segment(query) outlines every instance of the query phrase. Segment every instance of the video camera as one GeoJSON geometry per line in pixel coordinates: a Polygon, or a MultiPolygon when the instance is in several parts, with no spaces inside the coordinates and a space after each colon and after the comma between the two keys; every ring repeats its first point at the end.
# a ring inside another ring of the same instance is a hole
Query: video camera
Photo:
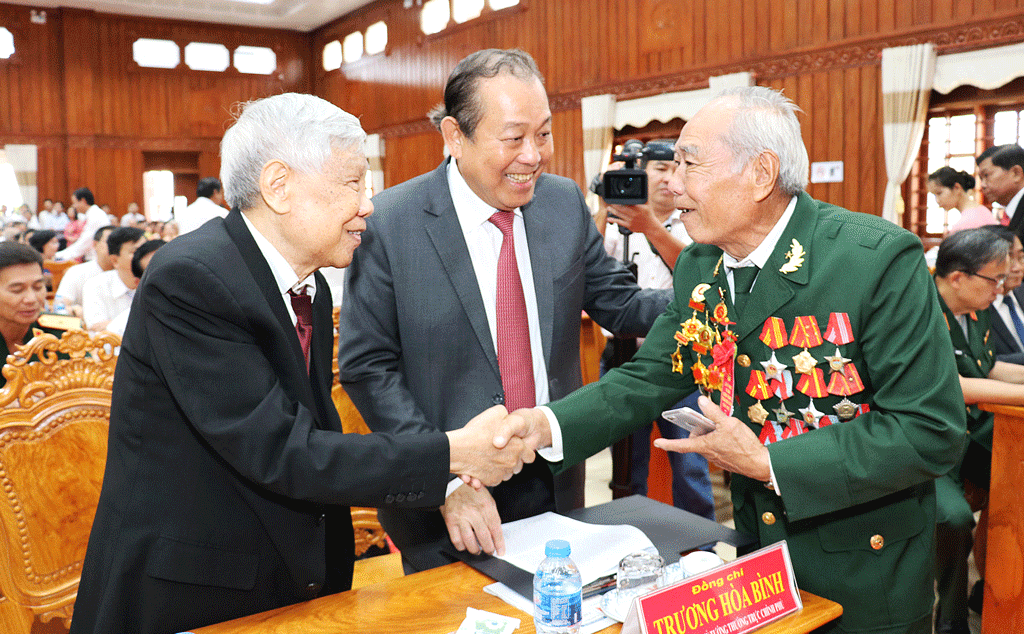
{"type": "Polygon", "coordinates": [[[674,156],[674,147],[664,142],[653,141],[644,145],[642,141],[633,139],[626,142],[620,154],[613,155],[613,161],[625,161],[625,168],[616,170],[610,170],[594,179],[589,188],[608,204],[635,205],[646,203],[648,194],[648,183],[646,171],[636,168],[636,162],[641,159],[650,160],[672,160],[674,156]]]}

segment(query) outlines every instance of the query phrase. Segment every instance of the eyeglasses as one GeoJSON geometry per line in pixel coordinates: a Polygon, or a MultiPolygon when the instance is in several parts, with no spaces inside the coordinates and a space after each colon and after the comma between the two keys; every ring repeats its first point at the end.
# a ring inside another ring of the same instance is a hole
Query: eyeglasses
{"type": "Polygon", "coordinates": [[[980,273],[970,273],[967,275],[978,277],[986,280],[996,286],[1003,286],[1005,279],[1005,275],[994,278],[979,274],[980,273]]]}

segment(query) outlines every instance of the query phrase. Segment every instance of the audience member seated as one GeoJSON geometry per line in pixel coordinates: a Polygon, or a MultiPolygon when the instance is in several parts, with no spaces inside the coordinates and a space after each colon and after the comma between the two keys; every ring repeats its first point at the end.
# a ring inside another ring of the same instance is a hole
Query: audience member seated
{"type": "Polygon", "coordinates": [[[992,330],[992,336],[997,359],[1008,363],[1024,364],[1024,312],[1021,307],[1024,300],[1024,288],[1021,284],[1024,273],[1024,248],[1020,239],[1007,227],[1000,225],[988,225],[988,230],[1013,244],[1010,251],[1010,265],[1000,294],[988,309],[992,330]]]}
{"type": "MultiPolygon", "coordinates": [[[[39,230],[33,232],[27,239],[28,244],[37,251],[42,254],[44,262],[53,260],[55,255],[59,249],[59,240],[54,230],[39,230]]],[[[47,291],[53,291],[52,275],[50,271],[46,269],[44,263],[44,275],[47,291]]]]}
{"type": "Polygon", "coordinates": [[[126,214],[120,218],[120,226],[142,228],[146,221],[145,216],[140,211],[139,205],[133,202],[128,205],[126,214]]]}
{"type": "Polygon", "coordinates": [[[950,226],[949,233],[954,233],[960,230],[999,223],[988,208],[977,204],[974,198],[975,178],[966,172],[956,170],[946,165],[929,175],[927,185],[929,192],[934,195],[938,205],[947,212],[954,210],[959,211],[959,218],[950,226]]]}
{"type": "MultiPolygon", "coordinates": [[[[62,202],[60,201],[55,201],[51,210],[53,217],[52,226],[48,227],[62,234],[65,239],[67,239],[65,229],[69,221],[68,215],[62,202]]],[[[72,242],[70,239],[68,243],[72,242]]]]}
{"type": "MultiPolygon", "coordinates": [[[[8,355],[34,336],[34,330],[41,330],[60,336],[60,331],[47,329],[40,326],[37,321],[46,304],[46,290],[44,280],[41,254],[31,247],[12,241],[0,242],[0,332],[3,336],[0,342],[0,362],[5,362],[8,355]]],[[[6,383],[6,378],[0,374],[0,387],[6,383]]]]}
{"type": "Polygon", "coordinates": [[[170,241],[179,236],[180,232],[178,223],[174,220],[165,222],[161,233],[161,238],[166,242],[170,241]]]}
{"type": "Polygon", "coordinates": [[[1021,211],[1021,202],[1024,197],[1024,149],[1016,144],[989,147],[976,158],[980,185],[986,201],[1001,205],[997,217],[1001,223],[1009,226],[1018,236],[1024,239],[1024,213],[1017,213],[1021,211]]]}
{"type": "MultiPolygon", "coordinates": [[[[948,327],[967,410],[969,444],[958,465],[948,474],[937,480],[936,573],[939,597],[935,620],[935,633],[969,634],[967,604],[968,560],[973,541],[974,511],[982,510],[978,534],[982,539],[987,521],[987,505],[991,459],[993,415],[979,409],[978,403],[1024,404],[1024,367],[995,359],[987,309],[998,296],[1008,274],[1011,244],[987,227],[963,230],[945,238],[940,246],[936,264],[935,281],[948,327]]],[[[975,550],[975,560],[979,570],[984,570],[984,551],[975,550]]]]}
{"type": "Polygon", "coordinates": [[[102,273],[113,269],[113,263],[109,255],[107,244],[107,238],[115,226],[104,226],[95,232],[93,238],[93,248],[96,255],[95,259],[74,266],[66,271],[55,293],[55,304],[65,306],[68,313],[78,317],[82,317],[82,294],[85,283],[90,279],[102,273]]]}
{"type": "Polygon", "coordinates": [[[83,219],[83,223],[75,240],[68,236],[68,227],[65,228],[65,235],[68,239],[70,245],[56,255],[57,259],[64,260],[74,259],[83,260],[93,259],[94,255],[92,244],[92,237],[95,231],[104,226],[111,224],[106,213],[100,207],[96,206],[93,194],[89,188],[81,187],[72,194],[73,209],[77,212],[77,217],[83,219]]]}
{"type": "MultiPolygon", "coordinates": [[[[131,258],[131,271],[136,279],[140,280],[154,253],[157,249],[166,244],[166,241],[159,239],[146,241],[137,248],[131,258]]],[[[130,306],[112,320],[107,326],[106,330],[123,337],[130,310],[130,306]]]]}
{"type": "Polygon", "coordinates": [[[83,319],[89,330],[104,330],[111,320],[130,306],[138,280],[133,274],[131,268],[131,259],[135,251],[145,240],[144,232],[140,229],[131,227],[119,227],[112,230],[107,239],[108,252],[113,265],[113,269],[96,276],[87,281],[83,288],[83,319]]]}

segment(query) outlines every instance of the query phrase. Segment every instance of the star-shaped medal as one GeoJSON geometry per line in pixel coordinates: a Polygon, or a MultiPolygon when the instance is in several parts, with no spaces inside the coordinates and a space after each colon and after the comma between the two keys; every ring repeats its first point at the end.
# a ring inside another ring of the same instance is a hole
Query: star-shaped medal
{"type": "Polygon", "coordinates": [[[817,361],[805,348],[802,352],[792,357],[796,371],[802,374],[809,374],[813,372],[816,365],[817,361]]]}
{"type": "Polygon", "coordinates": [[[778,360],[774,351],[772,353],[771,359],[760,363],[763,365],[767,379],[774,379],[779,381],[783,381],[783,372],[788,366],[781,364],[778,360]]]}
{"type": "Polygon", "coordinates": [[[829,364],[830,370],[834,372],[842,372],[845,365],[852,360],[842,356],[838,347],[837,347],[834,355],[825,357],[829,364]]]}
{"type": "Polygon", "coordinates": [[[853,419],[857,412],[858,405],[844,397],[844,398],[833,406],[839,419],[844,422],[853,419]]]}
{"type": "Polygon", "coordinates": [[[769,412],[764,408],[760,401],[759,401],[748,408],[748,418],[751,422],[759,425],[763,425],[769,416],[769,412]]]}
{"type": "Polygon", "coordinates": [[[819,427],[818,420],[826,414],[816,409],[812,398],[806,408],[800,408],[800,413],[805,424],[809,427],[817,429],[819,427]]]}
{"type": "Polygon", "coordinates": [[[672,372],[681,374],[685,373],[685,368],[680,350],[677,346],[677,350],[671,354],[672,372]]]}
{"type": "Polygon", "coordinates": [[[793,413],[787,410],[784,402],[780,402],[779,407],[772,410],[776,415],[776,421],[782,425],[786,425],[791,417],[793,416],[793,413]]]}

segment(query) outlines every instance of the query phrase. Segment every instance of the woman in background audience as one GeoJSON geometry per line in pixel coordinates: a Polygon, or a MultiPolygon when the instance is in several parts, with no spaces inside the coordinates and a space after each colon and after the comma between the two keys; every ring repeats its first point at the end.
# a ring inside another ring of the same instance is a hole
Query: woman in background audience
{"type": "Polygon", "coordinates": [[[973,191],[975,187],[975,178],[966,172],[956,170],[950,167],[945,166],[930,174],[927,185],[929,192],[934,195],[937,203],[941,208],[948,212],[955,209],[960,213],[959,218],[949,229],[950,234],[960,230],[979,227],[990,224],[999,224],[996,219],[988,208],[977,204],[973,197],[973,191]]]}
{"type": "Polygon", "coordinates": [[[80,236],[85,225],[85,218],[79,218],[74,206],[70,206],[67,210],[68,221],[64,228],[64,235],[69,244],[73,244],[80,236]]]}
{"type": "Polygon", "coordinates": [[[166,222],[165,221],[161,234],[161,238],[165,241],[170,241],[179,235],[179,226],[176,220],[171,220],[166,222]]]}
{"type": "Polygon", "coordinates": [[[53,290],[52,278],[52,274],[49,270],[45,268],[45,262],[53,260],[60,246],[59,239],[55,231],[49,230],[39,230],[33,232],[28,238],[28,244],[37,251],[41,253],[44,261],[44,267],[43,271],[46,284],[48,290],[53,290]]]}

